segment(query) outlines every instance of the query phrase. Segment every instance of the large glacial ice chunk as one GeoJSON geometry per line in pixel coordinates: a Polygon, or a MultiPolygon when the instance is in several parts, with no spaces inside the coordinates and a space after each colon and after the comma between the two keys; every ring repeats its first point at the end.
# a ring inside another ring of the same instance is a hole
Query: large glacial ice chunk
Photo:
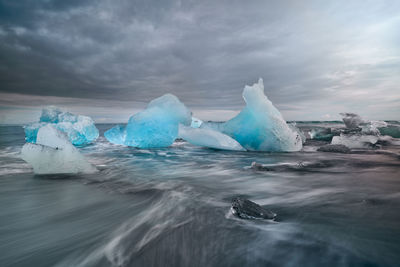
{"type": "Polygon", "coordinates": [[[175,96],[171,94],[167,94],[151,101],[148,105],[146,109],[130,117],[128,123],[125,127],[121,126],[116,126],[109,130],[104,134],[108,141],[115,144],[119,144],[141,148],[156,148],[169,146],[174,142],[178,135],[178,126],[180,123],[187,126],[191,125],[191,113],[181,101],[175,96]]]}
{"type": "Polygon", "coordinates": [[[59,108],[52,106],[43,109],[39,122],[35,122],[24,126],[25,133],[27,142],[36,143],[37,134],[39,129],[44,126],[50,124],[59,130],[67,134],[68,137],[72,144],[77,145],[82,145],[90,143],[97,139],[99,135],[99,132],[95,125],[93,120],[90,117],[81,115],[75,115],[71,113],[61,111],[59,108]]]}
{"type": "Polygon", "coordinates": [[[263,81],[260,77],[259,81],[252,86],[245,86],[243,93],[243,97],[246,103],[246,107],[234,118],[222,124],[218,124],[218,128],[224,133],[230,136],[241,144],[246,150],[267,151],[299,151],[302,147],[302,140],[298,133],[289,127],[279,111],[273,105],[264,93],[264,88],[263,81]]]}
{"type": "Polygon", "coordinates": [[[211,148],[225,150],[230,150],[243,151],[245,150],[238,142],[227,135],[217,131],[211,129],[186,127],[187,126],[179,125],[179,137],[194,145],[211,148]]]}
{"type": "Polygon", "coordinates": [[[92,173],[96,171],[96,168],[88,162],[80,152],[71,143],[65,133],[57,130],[53,125],[49,124],[40,128],[37,133],[36,144],[30,143],[26,143],[23,147],[21,153],[21,158],[32,166],[36,174],[51,174],[74,173],[92,173]]]}

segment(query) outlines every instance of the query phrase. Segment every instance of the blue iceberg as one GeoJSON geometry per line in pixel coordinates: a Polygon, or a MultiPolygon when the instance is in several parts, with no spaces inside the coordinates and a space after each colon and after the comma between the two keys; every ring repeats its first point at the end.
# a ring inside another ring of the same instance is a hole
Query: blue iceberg
{"type": "Polygon", "coordinates": [[[90,117],[81,115],[75,115],[71,113],[61,111],[59,108],[52,106],[43,109],[39,122],[35,122],[24,126],[25,133],[26,137],[26,141],[32,143],[36,143],[37,135],[40,128],[48,124],[50,124],[62,132],[66,133],[70,141],[74,145],[83,145],[88,144],[92,142],[98,138],[99,132],[95,125],[93,120],[90,117]]]}
{"type": "Polygon", "coordinates": [[[286,123],[281,114],[274,106],[264,93],[264,88],[263,81],[260,77],[259,81],[252,86],[245,86],[243,93],[243,97],[246,103],[246,107],[235,117],[225,123],[211,124],[204,124],[200,127],[208,127],[228,135],[240,143],[245,149],[255,151],[299,151],[302,147],[302,141],[301,136],[286,123]]]}
{"type": "Polygon", "coordinates": [[[104,133],[104,135],[108,141],[114,144],[120,145],[124,145],[125,144],[126,136],[126,126],[124,125],[118,125],[108,130],[104,133]]]}
{"type": "Polygon", "coordinates": [[[109,142],[116,144],[136,147],[141,148],[157,148],[170,146],[174,142],[178,135],[178,128],[179,124],[190,126],[192,120],[191,113],[181,101],[175,96],[171,94],[167,94],[151,101],[148,105],[146,109],[130,117],[127,125],[125,126],[118,125],[106,131],[104,135],[109,142]]]}

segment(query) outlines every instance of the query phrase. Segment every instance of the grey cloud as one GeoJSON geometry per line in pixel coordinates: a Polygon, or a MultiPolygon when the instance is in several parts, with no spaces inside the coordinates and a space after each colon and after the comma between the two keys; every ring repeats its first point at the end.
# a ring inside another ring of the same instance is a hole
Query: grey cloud
{"type": "MultiPolygon", "coordinates": [[[[104,100],[146,102],[167,92],[177,95],[184,103],[193,108],[237,110],[244,105],[241,96],[243,86],[257,81],[258,77],[263,77],[267,94],[276,105],[295,119],[324,116],[327,111],[321,111],[321,104],[332,107],[332,114],[358,106],[361,113],[369,113],[362,108],[373,104],[374,96],[383,103],[399,98],[400,66],[399,37],[398,30],[400,5],[398,1],[336,1],[332,2],[306,1],[154,1],[101,0],[97,1],[0,1],[0,92],[43,96],[43,101],[49,101],[51,96],[104,100]],[[348,98],[362,91],[357,100],[348,98]],[[293,110],[298,110],[299,118],[292,114],[293,110]]],[[[382,117],[388,116],[382,108],[382,117]]]]}

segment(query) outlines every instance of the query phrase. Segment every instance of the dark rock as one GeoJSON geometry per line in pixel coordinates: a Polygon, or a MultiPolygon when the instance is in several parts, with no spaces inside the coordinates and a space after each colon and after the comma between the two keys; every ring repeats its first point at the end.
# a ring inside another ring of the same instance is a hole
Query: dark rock
{"type": "Polygon", "coordinates": [[[352,135],[357,134],[361,134],[362,129],[360,128],[352,128],[348,129],[346,128],[344,129],[338,129],[340,130],[340,134],[338,135],[343,134],[352,135]]]}
{"type": "Polygon", "coordinates": [[[376,143],[375,145],[378,146],[387,146],[391,145],[391,144],[390,140],[379,139],[376,143]]]}
{"type": "Polygon", "coordinates": [[[307,165],[301,162],[300,162],[296,164],[283,164],[269,165],[267,166],[256,162],[252,162],[250,169],[257,171],[294,171],[301,170],[306,167],[307,167],[307,165]]]}
{"type": "Polygon", "coordinates": [[[318,140],[312,139],[307,139],[305,143],[304,142],[304,146],[322,146],[330,143],[331,142],[318,140]]]}
{"type": "Polygon", "coordinates": [[[273,169],[262,165],[262,164],[256,162],[252,162],[251,166],[250,168],[257,171],[272,171],[273,169]]]}
{"type": "Polygon", "coordinates": [[[271,220],[275,218],[276,214],[270,211],[265,209],[259,205],[247,199],[242,198],[238,197],[239,198],[234,198],[232,201],[231,208],[231,212],[236,216],[243,219],[267,219],[271,220]]]}
{"type": "Polygon", "coordinates": [[[360,134],[362,129],[360,128],[331,128],[331,132],[333,136],[340,136],[342,134],[360,134]]]}
{"type": "Polygon", "coordinates": [[[333,145],[334,144],[330,144],[322,146],[316,151],[325,152],[343,153],[349,153],[352,151],[349,148],[344,145],[339,144],[333,145]]]}
{"type": "Polygon", "coordinates": [[[366,198],[368,199],[364,199],[363,202],[364,204],[369,205],[380,205],[385,204],[385,201],[383,199],[371,198],[366,198]]]}

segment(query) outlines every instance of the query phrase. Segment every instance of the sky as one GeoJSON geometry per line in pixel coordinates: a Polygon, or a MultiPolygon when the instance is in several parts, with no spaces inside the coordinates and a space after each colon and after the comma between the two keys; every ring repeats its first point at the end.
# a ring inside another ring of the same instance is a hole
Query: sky
{"type": "Polygon", "coordinates": [[[287,120],[338,120],[340,112],[355,112],[367,119],[400,120],[400,1],[337,0],[333,1],[267,1],[238,1],[101,0],[0,0],[0,123],[24,123],[38,120],[42,106],[56,105],[74,113],[92,116],[96,122],[124,122],[133,114],[143,109],[149,101],[166,93],[174,93],[198,117],[205,120],[226,120],[234,116],[245,106],[242,96],[243,86],[254,84],[260,77],[264,79],[265,93],[287,120]]]}

